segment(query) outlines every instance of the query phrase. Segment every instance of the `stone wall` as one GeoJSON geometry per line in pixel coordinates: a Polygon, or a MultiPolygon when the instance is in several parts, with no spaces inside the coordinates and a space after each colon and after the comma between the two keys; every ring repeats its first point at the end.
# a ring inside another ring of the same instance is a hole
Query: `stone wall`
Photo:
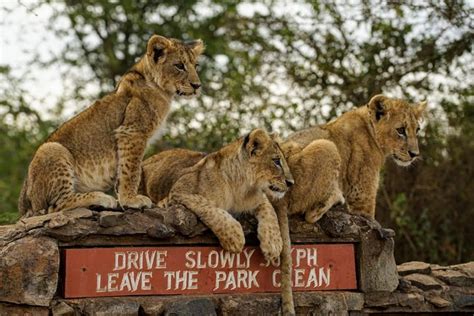
{"type": "MultiPolygon", "coordinates": [[[[191,212],[178,206],[166,209],[126,210],[124,212],[82,209],[38,216],[21,220],[16,225],[0,226],[0,315],[47,315],[51,312],[55,315],[263,315],[277,315],[280,309],[280,294],[257,294],[194,296],[143,296],[112,298],[66,299],[61,297],[60,249],[68,247],[170,245],[217,245],[217,240],[191,212]]],[[[358,291],[305,292],[295,293],[295,303],[298,314],[347,314],[370,313],[441,312],[457,311],[474,312],[474,263],[445,267],[414,262],[396,266],[393,255],[394,246],[392,230],[381,228],[377,222],[349,214],[342,209],[334,209],[329,212],[315,225],[308,224],[298,217],[290,218],[292,243],[334,243],[349,242],[357,244],[358,280],[358,291]]],[[[250,215],[238,219],[243,225],[248,244],[258,245],[255,232],[256,222],[250,215]]]]}

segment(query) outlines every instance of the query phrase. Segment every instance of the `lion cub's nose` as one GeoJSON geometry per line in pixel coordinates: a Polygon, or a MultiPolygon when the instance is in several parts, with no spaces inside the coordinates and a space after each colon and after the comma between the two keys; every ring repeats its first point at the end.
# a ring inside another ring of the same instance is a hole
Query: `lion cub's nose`
{"type": "Polygon", "coordinates": [[[191,83],[191,86],[196,90],[200,88],[201,86],[201,84],[197,83],[198,84],[194,83],[191,83]]]}
{"type": "Polygon", "coordinates": [[[288,180],[285,180],[286,185],[289,187],[290,187],[294,184],[294,180],[292,179],[288,180]]]}
{"type": "Polygon", "coordinates": [[[419,152],[417,151],[408,151],[409,155],[411,158],[415,158],[415,157],[419,156],[419,152]]]}

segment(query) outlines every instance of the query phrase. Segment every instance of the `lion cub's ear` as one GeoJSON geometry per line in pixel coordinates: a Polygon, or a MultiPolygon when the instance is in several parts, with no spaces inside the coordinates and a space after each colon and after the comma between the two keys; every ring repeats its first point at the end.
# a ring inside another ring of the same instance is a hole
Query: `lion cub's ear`
{"type": "Polygon", "coordinates": [[[256,129],[252,131],[246,136],[245,137],[243,143],[243,147],[244,147],[249,156],[259,156],[263,151],[266,147],[270,139],[268,133],[261,129],[256,129]]]}
{"type": "Polygon", "coordinates": [[[148,42],[147,47],[147,56],[148,56],[153,59],[154,62],[157,63],[161,57],[165,54],[167,49],[171,48],[172,44],[170,40],[165,37],[158,35],[153,35],[148,42]]]}
{"type": "Polygon", "coordinates": [[[200,55],[204,52],[205,48],[205,46],[202,40],[200,39],[192,41],[189,42],[186,42],[186,46],[190,48],[196,56],[200,55]]]}
{"type": "Polygon", "coordinates": [[[419,103],[414,107],[414,113],[417,119],[420,120],[423,116],[423,114],[427,107],[427,101],[423,101],[419,103]]]}
{"type": "Polygon", "coordinates": [[[277,132],[273,132],[269,134],[270,138],[274,141],[278,143],[284,142],[283,141],[280,136],[277,132]]]}
{"type": "Polygon", "coordinates": [[[387,97],[384,96],[380,94],[373,96],[367,105],[369,109],[370,116],[377,122],[378,121],[386,114],[388,110],[388,106],[386,101],[387,97]]]}

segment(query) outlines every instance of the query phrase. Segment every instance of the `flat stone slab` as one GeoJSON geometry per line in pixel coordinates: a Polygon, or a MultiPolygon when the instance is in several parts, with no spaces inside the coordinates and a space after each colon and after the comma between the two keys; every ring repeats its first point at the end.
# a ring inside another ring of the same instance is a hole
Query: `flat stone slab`
{"type": "Polygon", "coordinates": [[[410,261],[412,262],[407,262],[397,266],[397,268],[398,274],[402,276],[414,273],[427,274],[431,273],[431,269],[430,264],[422,262],[416,261],[410,261]]]}
{"type": "Polygon", "coordinates": [[[422,290],[443,289],[443,284],[431,276],[423,274],[415,273],[404,277],[404,280],[411,282],[411,284],[417,287],[422,290]]]}

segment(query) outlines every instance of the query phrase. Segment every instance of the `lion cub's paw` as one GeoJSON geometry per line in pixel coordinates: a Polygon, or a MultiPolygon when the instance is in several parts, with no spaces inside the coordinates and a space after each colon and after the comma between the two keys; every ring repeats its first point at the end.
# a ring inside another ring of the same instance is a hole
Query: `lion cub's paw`
{"type": "Polygon", "coordinates": [[[258,237],[260,241],[260,248],[266,260],[273,262],[279,258],[282,250],[283,244],[280,229],[278,225],[276,225],[261,223],[258,228],[258,237]]]}
{"type": "Polygon", "coordinates": [[[308,223],[313,224],[317,222],[326,212],[325,212],[320,209],[316,209],[308,211],[307,211],[305,215],[305,219],[308,223]]]}
{"type": "Polygon", "coordinates": [[[215,233],[219,240],[222,247],[229,252],[238,253],[242,251],[245,243],[245,238],[243,230],[239,222],[232,218],[232,222],[222,226],[220,230],[215,232],[215,233]]]}
{"type": "Polygon", "coordinates": [[[143,195],[138,195],[130,197],[119,199],[120,204],[122,207],[135,208],[137,209],[142,208],[150,208],[152,205],[152,201],[147,197],[143,195]]]}
{"type": "Polygon", "coordinates": [[[93,198],[91,205],[100,206],[100,207],[113,209],[117,208],[117,200],[113,197],[104,193],[100,192],[92,192],[93,198]]]}

